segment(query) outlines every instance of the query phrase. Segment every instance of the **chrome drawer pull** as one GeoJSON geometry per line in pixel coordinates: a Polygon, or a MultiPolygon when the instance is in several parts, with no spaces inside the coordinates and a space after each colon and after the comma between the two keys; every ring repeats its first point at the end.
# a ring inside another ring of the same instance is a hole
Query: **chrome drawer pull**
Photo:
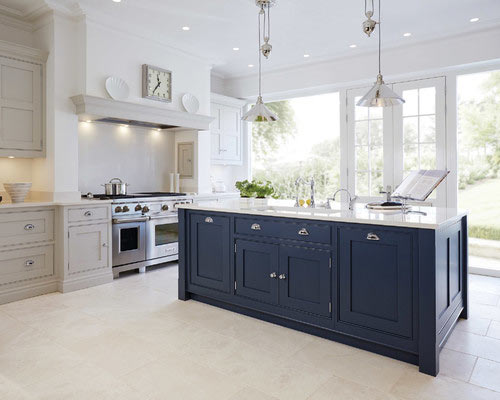
{"type": "Polygon", "coordinates": [[[35,264],[35,261],[33,260],[28,260],[25,262],[25,266],[28,267],[29,267],[35,264]]]}
{"type": "Polygon", "coordinates": [[[270,274],[270,278],[275,279],[277,278],[277,273],[275,272],[273,272],[270,274]]]}
{"type": "Polygon", "coordinates": [[[256,231],[260,231],[261,229],[261,228],[260,224],[255,223],[251,225],[251,229],[256,231]]]}
{"type": "Polygon", "coordinates": [[[24,226],[24,230],[29,231],[30,231],[34,230],[35,226],[36,225],[30,224],[28,224],[24,226]]]}
{"type": "Polygon", "coordinates": [[[286,280],[286,275],[284,274],[280,274],[279,277],[280,280],[286,280]]]}
{"type": "Polygon", "coordinates": [[[368,233],[367,238],[367,240],[375,241],[379,241],[380,239],[377,234],[372,233],[368,233]]]}
{"type": "Polygon", "coordinates": [[[83,216],[90,217],[93,215],[91,211],[87,211],[83,214],[85,215],[83,216]]]}
{"type": "Polygon", "coordinates": [[[214,222],[212,217],[206,217],[205,220],[206,223],[212,223],[214,222]]]}
{"type": "Polygon", "coordinates": [[[299,230],[298,233],[299,235],[304,236],[308,236],[309,234],[309,233],[306,228],[303,228],[299,230]]]}

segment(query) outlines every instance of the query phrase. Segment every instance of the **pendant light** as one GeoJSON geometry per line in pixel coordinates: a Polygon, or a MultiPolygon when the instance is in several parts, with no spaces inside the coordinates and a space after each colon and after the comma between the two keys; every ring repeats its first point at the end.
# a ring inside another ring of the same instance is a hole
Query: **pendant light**
{"type": "Polygon", "coordinates": [[[259,92],[256,104],[248,111],[243,115],[242,120],[249,122],[269,122],[276,121],[279,119],[277,115],[272,112],[264,103],[262,97],[262,55],[268,58],[272,50],[272,46],[269,42],[270,38],[270,8],[275,4],[276,0],[256,0],[256,4],[260,9],[258,16],[258,24],[259,36],[258,40],[259,44],[259,70],[258,74],[259,78],[259,92]],[[260,22],[262,18],[263,23],[260,22]],[[264,42],[262,45],[262,38],[264,42]]]}
{"type": "Polygon", "coordinates": [[[372,9],[367,11],[367,0],[365,0],[365,15],[369,18],[363,24],[363,30],[369,37],[374,30],[377,24],[379,25],[378,62],[379,67],[376,81],[374,85],[365,96],[364,96],[358,101],[357,106],[366,107],[386,107],[404,104],[405,100],[396,93],[385,84],[381,71],[381,1],[379,0],[379,21],[377,22],[371,19],[374,13],[373,6],[373,0],[372,1],[372,9]]]}

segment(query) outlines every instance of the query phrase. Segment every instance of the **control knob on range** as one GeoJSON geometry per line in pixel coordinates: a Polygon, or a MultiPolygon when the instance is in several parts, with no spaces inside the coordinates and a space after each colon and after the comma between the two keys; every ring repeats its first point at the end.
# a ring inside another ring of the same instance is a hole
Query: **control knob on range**
{"type": "Polygon", "coordinates": [[[141,205],[139,204],[135,207],[135,211],[141,211],[142,209],[141,205]]]}
{"type": "Polygon", "coordinates": [[[130,210],[128,206],[124,206],[123,208],[123,212],[128,212],[130,210]]]}
{"type": "Polygon", "coordinates": [[[115,209],[115,212],[119,213],[117,212],[122,212],[122,207],[121,206],[117,206],[115,209]]]}
{"type": "Polygon", "coordinates": [[[143,213],[146,213],[150,211],[149,207],[147,205],[142,208],[143,213]]]}
{"type": "Polygon", "coordinates": [[[167,211],[169,210],[169,206],[165,204],[166,205],[162,205],[161,210],[163,211],[167,211]]]}

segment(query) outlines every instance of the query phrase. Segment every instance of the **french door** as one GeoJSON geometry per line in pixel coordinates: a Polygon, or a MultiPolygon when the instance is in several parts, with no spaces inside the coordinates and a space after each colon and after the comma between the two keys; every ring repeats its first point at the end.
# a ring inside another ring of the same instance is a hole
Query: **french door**
{"type": "MultiPolygon", "coordinates": [[[[347,178],[348,190],[360,197],[361,201],[373,201],[382,198],[381,190],[390,186],[393,191],[411,171],[422,169],[446,169],[446,134],[445,111],[446,87],[445,76],[397,83],[391,85],[393,90],[405,99],[405,105],[385,108],[369,108],[356,106],[357,101],[366,93],[369,87],[347,90],[347,129],[348,133],[347,178]]],[[[446,206],[446,187],[443,183],[429,198],[427,203],[436,206],[446,206]]]]}

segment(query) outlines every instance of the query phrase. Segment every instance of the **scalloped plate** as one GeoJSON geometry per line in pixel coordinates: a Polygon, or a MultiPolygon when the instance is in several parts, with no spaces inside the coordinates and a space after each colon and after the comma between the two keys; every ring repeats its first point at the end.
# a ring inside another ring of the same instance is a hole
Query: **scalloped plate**
{"type": "Polygon", "coordinates": [[[182,99],[182,103],[187,112],[193,114],[197,113],[200,105],[198,100],[194,95],[190,93],[187,93],[183,95],[182,99]]]}
{"type": "Polygon", "coordinates": [[[129,96],[129,87],[127,83],[123,79],[116,77],[108,77],[105,84],[106,90],[111,98],[115,100],[126,100],[129,96]]]}

